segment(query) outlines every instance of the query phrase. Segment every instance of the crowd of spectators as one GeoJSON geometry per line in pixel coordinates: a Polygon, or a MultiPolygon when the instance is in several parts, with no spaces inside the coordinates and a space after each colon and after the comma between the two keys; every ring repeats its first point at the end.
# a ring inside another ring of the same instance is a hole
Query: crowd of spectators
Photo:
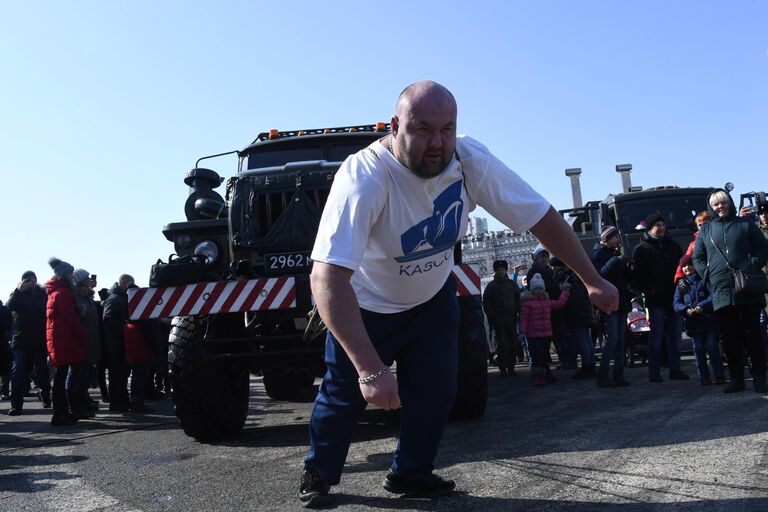
{"type": "Polygon", "coordinates": [[[97,277],[56,257],[48,260],[54,274],[41,287],[34,272],[27,270],[5,304],[0,305],[0,398],[11,401],[7,415],[18,416],[23,414],[25,397],[36,396],[43,408],[52,410],[50,423],[55,426],[71,425],[96,416],[100,409],[100,401],[91,397],[90,388],[98,388],[102,403],[108,403],[108,412],[141,414],[154,412],[144,401],[163,397],[170,391],[164,362],[167,352],[159,321],[131,322],[128,317],[128,289],[135,286],[133,277],[124,273],[110,289],[100,289],[96,300],[97,277]]]}
{"type": "Polygon", "coordinates": [[[619,291],[619,308],[607,314],[594,308],[579,277],[540,244],[532,254],[532,263],[520,291],[517,280],[507,277],[507,261],[494,261],[494,278],[483,293],[483,304],[492,334],[489,341],[492,363],[498,364],[501,376],[514,375],[515,353],[522,360],[526,355],[531,366],[532,384],[538,386],[557,381],[549,369],[552,344],[562,369],[575,369],[574,379],[594,378],[597,386],[603,388],[627,387],[631,384],[624,376],[626,332],[640,310],[650,328],[645,345],[649,382],[664,382],[660,368],[667,367],[669,380],[689,380],[689,375],[681,368],[681,344],[683,331],[691,338],[699,380],[702,385],[723,384],[726,394],[745,390],[745,367],[749,367],[755,392],[766,393],[766,355],[768,351],[768,316],[765,311],[766,297],[760,293],[737,292],[734,283],[734,271],[765,267],[768,262],[768,205],[761,205],[757,211],[747,208],[738,212],[727,190],[716,189],[707,197],[708,209],[694,217],[697,229],[685,252],[668,234],[665,219],[656,212],[650,212],[642,224],[644,229],[639,242],[629,254],[623,254],[621,232],[613,225],[604,225],[592,252],[592,261],[599,273],[619,291]],[[602,349],[596,370],[595,344],[601,340],[602,349]],[[725,373],[724,359],[727,364],[729,379],[725,373]],[[629,312],[635,313],[628,324],[629,312]]]}

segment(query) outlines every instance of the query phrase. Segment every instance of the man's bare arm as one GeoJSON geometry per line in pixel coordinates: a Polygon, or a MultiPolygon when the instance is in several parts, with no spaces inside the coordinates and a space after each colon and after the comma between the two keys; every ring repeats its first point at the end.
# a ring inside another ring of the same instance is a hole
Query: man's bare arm
{"type": "Polygon", "coordinates": [[[618,307],[618,292],[614,286],[601,277],[587,256],[581,244],[572,229],[552,207],[530,230],[548,251],[566,263],[583,281],[589,292],[590,298],[594,304],[604,311],[615,311],[618,307]]]}
{"type": "MultiPolygon", "coordinates": [[[[360,377],[366,377],[376,373],[385,366],[375,349],[365,329],[356,296],[350,282],[353,271],[339,266],[316,261],[313,265],[311,280],[312,293],[322,319],[339,342],[355,367],[360,377]]],[[[370,403],[386,409],[398,408],[400,405],[396,378],[390,373],[385,373],[370,383],[360,385],[363,397],[370,403]]]]}

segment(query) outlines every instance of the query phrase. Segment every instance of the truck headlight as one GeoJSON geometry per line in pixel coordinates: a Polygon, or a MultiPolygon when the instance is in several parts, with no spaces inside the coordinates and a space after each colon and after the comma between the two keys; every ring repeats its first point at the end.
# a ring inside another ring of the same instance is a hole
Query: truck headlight
{"type": "Polygon", "coordinates": [[[219,255],[219,251],[218,247],[214,242],[206,240],[201,242],[196,245],[194,250],[194,254],[204,256],[206,265],[210,265],[215,262],[219,255]]]}

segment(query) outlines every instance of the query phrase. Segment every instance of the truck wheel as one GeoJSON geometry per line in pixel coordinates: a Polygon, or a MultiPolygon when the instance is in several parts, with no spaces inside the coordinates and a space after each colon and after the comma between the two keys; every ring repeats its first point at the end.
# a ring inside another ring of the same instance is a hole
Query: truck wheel
{"type": "Polygon", "coordinates": [[[483,320],[480,298],[476,296],[459,297],[460,321],[458,343],[458,388],[451,415],[451,419],[473,419],[483,416],[486,408],[488,393],[488,355],[487,340],[483,320]]]}
{"type": "Polygon", "coordinates": [[[266,394],[272,399],[289,401],[293,401],[299,399],[303,392],[313,386],[314,382],[314,377],[307,368],[284,370],[282,369],[275,369],[263,370],[263,382],[266,394]]]}
{"type": "Polygon", "coordinates": [[[289,401],[295,399],[301,391],[302,383],[298,375],[282,370],[263,370],[263,382],[266,394],[272,399],[289,401]]]}
{"type": "Polygon", "coordinates": [[[169,342],[169,369],[176,415],[185,433],[200,441],[209,441],[232,435],[242,430],[247,416],[249,400],[249,374],[247,370],[211,358],[205,353],[202,344],[207,322],[195,317],[177,317],[172,320],[169,342]]]}

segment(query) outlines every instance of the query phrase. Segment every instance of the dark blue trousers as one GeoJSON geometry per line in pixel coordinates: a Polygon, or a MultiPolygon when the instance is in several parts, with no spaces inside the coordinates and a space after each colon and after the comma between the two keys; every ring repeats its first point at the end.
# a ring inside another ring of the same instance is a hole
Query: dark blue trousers
{"type": "MultiPolygon", "coordinates": [[[[427,302],[404,312],[393,314],[379,314],[361,309],[363,321],[376,350],[386,365],[397,362],[397,380],[402,408],[401,415],[400,436],[390,469],[403,477],[415,480],[426,479],[431,475],[434,461],[457,391],[457,368],[459,312],[454,278],[450,277],[438,294],[427,302]]],[[[325,358],[327,370],[315,401],[310,422],[310,450],[304,464],[317,470],[325,483],[331,485],[339,484],[356,422],[367,404],[360,391],[357,372],[338,341],[329,333],[326,340],[325,358]]]]}

